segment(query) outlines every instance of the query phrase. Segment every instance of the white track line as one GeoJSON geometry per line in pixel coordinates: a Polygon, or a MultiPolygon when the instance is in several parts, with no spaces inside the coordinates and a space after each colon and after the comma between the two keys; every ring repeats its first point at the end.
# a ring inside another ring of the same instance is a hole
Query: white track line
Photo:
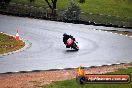
{"type": "Polygon", "coordinates": [[[126,35],[121,34],[117,33],[110,32],[106,30],[94,29],[95,30],[100,32],[104,31],[103,32],[113,33],[112,34],[124,36],[128,37],[132,37],[132,36],[126,35]]]}

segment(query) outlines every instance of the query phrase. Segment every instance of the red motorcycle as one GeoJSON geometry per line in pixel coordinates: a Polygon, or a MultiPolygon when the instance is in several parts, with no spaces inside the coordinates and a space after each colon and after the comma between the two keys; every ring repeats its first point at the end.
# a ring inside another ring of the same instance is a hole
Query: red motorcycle
{"type": "Polygon", "coordinates": [[[69,38],[67,41],[67,45],[68,45],[70,49],[71,46],[71,49],[74,49],[78,51],[79,49],[78,44],[79,43],[75,41],[75,38],[69,38]]]}

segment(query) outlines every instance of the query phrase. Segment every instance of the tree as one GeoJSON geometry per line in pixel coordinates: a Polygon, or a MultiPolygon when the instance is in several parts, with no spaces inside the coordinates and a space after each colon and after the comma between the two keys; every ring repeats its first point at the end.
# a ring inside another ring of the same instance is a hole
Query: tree
{"type": "Polygon", "coordinates": [[[53,16],[57,15],[56,14],[56,8],[57,0],[51,0],[52,4],[48,1],[50,0],[45,0],[47,3],[49,7],[52,11],[53,16]]]}
{"type": "Polygon", "coordinates": [[[73,1],[71,2],[70,3],[70,4],[66,10],[64,11],[63,16],[64,20],[79,20],[80,14],[80,7],[73,1]]]}

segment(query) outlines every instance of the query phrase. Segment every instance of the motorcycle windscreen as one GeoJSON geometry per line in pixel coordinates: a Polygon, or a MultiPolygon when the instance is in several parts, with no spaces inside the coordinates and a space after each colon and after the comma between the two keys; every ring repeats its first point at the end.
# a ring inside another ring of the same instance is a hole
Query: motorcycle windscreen
{"type": "Polygon", "coordinates": [[[75,41],[73,39],[69,38],[67,41],[67,45],[69,46],[75,41]]]}

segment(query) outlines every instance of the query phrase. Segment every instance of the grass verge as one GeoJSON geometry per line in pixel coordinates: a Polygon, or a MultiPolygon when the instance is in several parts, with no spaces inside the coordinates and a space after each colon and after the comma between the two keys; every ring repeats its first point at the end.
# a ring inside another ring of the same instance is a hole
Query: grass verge
{"type": "Polygon", "coordinates": [[[25,43],[24,42],[20,40],[18,41],[12,36],[7,35],[2,33],[0,33],[0,54],[2,54],[14,51],[19,49],[23,47],[24,47],[25,43]]]}
{"type": "MultiPolygon", "coordinates": [[[[44,88],[132,88],[132,82],[131,82],[128,84],[89,84],[81,85],[77,84],[76,80],[74,79],[72,80],[68,80],[55,82],[51,84],[43,86],[41,87],[44,88]]],[[[108,73],[106,74],[130,74],[132,79],[132,68],[127,68],[129,69],[119,69],[119,70],[114,72],[108,73]]]]}

